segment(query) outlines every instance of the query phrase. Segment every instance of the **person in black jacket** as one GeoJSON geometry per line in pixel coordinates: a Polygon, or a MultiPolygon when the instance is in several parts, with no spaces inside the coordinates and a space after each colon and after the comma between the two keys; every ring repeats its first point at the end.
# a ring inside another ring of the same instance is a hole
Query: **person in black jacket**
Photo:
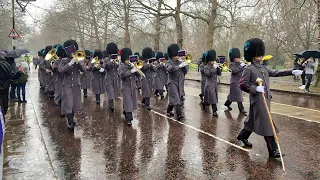
{"type": "Polygon", "coordinates": [[[0,80],[0,105],[3,115],[5,116],[7,112],[8,108],[8,104],[9,98],[8,100],[9,94],[9,88],[12,80],[18,79],[21,75],[22,73],[20,72],[14,73],[10,65],[6,60],[5,58],[6,54],[4,52],[0,51],[0,75],[1,73],[0,80]]]}

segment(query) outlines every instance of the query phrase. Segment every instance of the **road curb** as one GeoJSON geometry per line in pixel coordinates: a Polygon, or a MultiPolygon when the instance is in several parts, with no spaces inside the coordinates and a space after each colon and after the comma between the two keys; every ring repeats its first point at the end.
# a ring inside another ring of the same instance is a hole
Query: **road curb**
{"type": "MultiPolygon", "coordinates": [[[[289,93],[297,95],[312,97],[315,97],[320,98],[320,95],[316,94],[312,94],[312,93],[307,94],[302,92],[290,91],[285,90],[273,89],[271,88],[270,90],[274,92],[287,93],[289,93]]],[[[200,82],[200,80],[195,79],[185,78],[185,80],[193,81],[198,82],[200,82]]],[[[230,84],[228,83],[221,83],[220,81],[221,86],[222,85],[230,86],[230,84]]]]}

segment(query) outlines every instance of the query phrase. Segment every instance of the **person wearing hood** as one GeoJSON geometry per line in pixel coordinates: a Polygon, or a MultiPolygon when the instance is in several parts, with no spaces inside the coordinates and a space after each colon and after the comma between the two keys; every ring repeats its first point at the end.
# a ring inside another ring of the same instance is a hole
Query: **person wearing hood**
{"type": "Polygon", "coordinates": [[[92,73],[92,77],[91,82],[93,95],[94,93],[96,97],[96,104],[100,104],[101,99],[100,95],[105,93],[105,80],[106,72],[104,68],[103,67],[103,63],[102,58],[103,60],[103,55],[101,50],[94,50],[93,53],[93,58],[96,58],[97,60],[93,62],[93,61],[90,62],[89,69],[92,73]]]}
{"type": "Polygon", "coordinates": [[[244,110],[243,102],[242,91],[239,86],[239,82],[243,71],[246,65],[244,62],[240,62],[240,51],[238,48],[234,48],[229,51],[229,55],[231,63],[230,62],[229,69],[231,70],[230,87],[230,92],[224,105],[230,110],[232,110],[233,109],[229,106],[233,103],[231,102],[237,102],[239,111],[240,113],[244,114],[248,113],[244,110]]]}
{"type": "Polygon", "coordinates": [[[124,109],[123,113],[127,122],[128,126],[132,125],[133,116],[133,112],[137,109],[137,93],[136,80],[139,75],[136,68],[131,65],[130,62],[129,58],[132,54],[132,52],[130,48],[123,48],[120,52],[122,64],[120,65],[118,69],[118,73],[121,79],[122,86],[121,93],[122,91],[123,103],[123,109],[124,109]]]}
{"type": "MultiPolygon", "coordinates": [[[[287,70],[274,70],[269,68],[262,64],[263,57],[265,54],[265,47],[264,43],[261,39],[257,38],[253,38],[246,41],[244,45],[244,56],[246,61],[251,62],[251,64],[246,67],[243,72],[239,84],[241,89],[249,94],[249,98],[250,106],[249,114],[246,119],[244,123],[244,127],[239,134],[237,138],[238,142],[240,146],[245,147],[251,148],[252,144],[248,140],[252,132],[264,137],[269,153],[269,157],[274,158],[279,158],[280,154],[274,137],[273,130],[265,104],[265,102],[270,110],[270,105],[271,97],[270,92],[269,77],[277,77],[293,75],[297,76],[302,74],[302,70],[285,69],[287,70]],[[257,84],[257,80],[258,78],[262,79],[262,84],[257,84]],[[266,98],[263,98],[262,92],[266,98]]],[[[277,133],[278,130],[273,122],[273,123],[277,133]]]]}
{"type": "Polygon", "coordinates": [[[176,44],[172,44],[168,46],[168,51],[167,49],[168,56],[170,59],[166,65],[166,69],[168,72],[169,77],[168,84],[168,102],[167,113],[170,117],[174,116],[173,111],[172,113],[174,106],[176,110],[176,115],[178,120],[181,120],[185,117],[182,115],[182,111],[181,107],[183,103],[182,98],[184,94],[184,82],[185,74],[187,74],[188,70],[187,65],[188,67],[188,64],[182,61],[181,57],[178,56],[178,52],[181,48],[176,44]]]}
{"type": "Polygon", "coordinates": [[[114,101],[119,98],[118,97],[120,89],[119,80],[118,69],[119,65],[118,58],[118,46],[114,43],[108,43],[106,49],[106,53],[109,55],[105,58],[103,67],[106,71],[107,72],[107,76],[105,78],[106,91],[107,93],[106,94],[108,98],[108,102],[109,110],[114,113],[114,101]]]}
{"type": "Polygon", "coordinates": [[[221,74],[221,70],[217,64],[216,63],[216,51],[214,50],[210,50],[205,53],[205,58],[207,62],[207,64],[204,68],[203,72],[206,78],[204,92],[204,94],[203,109],[206,110],[206,106],[210,106],[211,104],[212,108],[213,116],[218,116],[217,110],[218,96],[218,91],[217,86],[218,84],[217,79],[221,74]]]}

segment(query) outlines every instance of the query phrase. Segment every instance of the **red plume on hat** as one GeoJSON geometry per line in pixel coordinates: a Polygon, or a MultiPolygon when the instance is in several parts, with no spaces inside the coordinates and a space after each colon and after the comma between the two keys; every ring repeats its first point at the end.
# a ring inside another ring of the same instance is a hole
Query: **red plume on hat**
{"type": "Polygon", "coordinates": [[[122,53],[122,49],[121,48],[118,52],[118,53],[121,57],[122,53]]]}

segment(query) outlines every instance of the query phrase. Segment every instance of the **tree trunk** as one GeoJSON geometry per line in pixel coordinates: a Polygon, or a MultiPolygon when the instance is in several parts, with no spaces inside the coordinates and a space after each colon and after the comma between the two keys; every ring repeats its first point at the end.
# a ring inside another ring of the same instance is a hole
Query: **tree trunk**
{"type": "Polygon", "coordinates": [[[105,15],[105,21],[104,36],[104,45],[102,45],[106,47],[107,43],[108,34],[107,36],[108,32],[108,12],[106,12],[105,15]]]}
{"type": "Polygon", "coordinates": [[[129,25],[129,7],[126,5],[128,5],[125,0],[123,0],[124,9],[125,15],[125,31],[124,46],[125,47],[131,48],[130,40],[129,25]]]}
{"type": "MultiPolygon", "coordinates": [[[[317,18],[318,34],[318,47],[320,50],[320,0],[315,1],[317,2],[317,18]]],[[[316,78],[315,87],[318,87],[318,85],[320,81],[320,73],[319,64],[318,65],[318,66],[316,74],[316,78]]],[[[317,62],[319,63],[319,61],[317,62]]]]}
{"type": "Polygon", "coordinates": [[[155,34],[154,49],[155,51],[159,51],[160,37],[160,32],[161,28],[160,30],[161,26],[160,28],[161,20],[160,14],[161,8],[161,3],[162,2],[158,1],[158,5],[156,18],[155,31],[156,31],[155,34]]]}
{"type": "Polygon", "coordinates": [[[101,42],[99,38],[99,32],[96,19],[95,15],[94,11],[95,13],[95,8],[93,2],[93,0],[88,0],[89,6],[93,20],[93,26],[95,33],[96,43],[97,45],[95,46],[99,49],[101,49],[101,42]]]}
{"type": "Polygon", "coordinates": [[[217,0],[211,0],[211,5],[212,3],[211,10],[211,11],[208,23],[207,40],[207,41],[206,45],[207,49],[212,49],[213,47],[213,39],[215,27],[214,23],[217,15],[217,0]]]}
{"type": "Polygon", "coordinates": [[[182,24],[180,16],[181,0],[177,0],[177,5],[175,15],[176,28],[177,34],[177,43],[181,49],[182,47],[183,49],[183,37],[182,24]]]}

